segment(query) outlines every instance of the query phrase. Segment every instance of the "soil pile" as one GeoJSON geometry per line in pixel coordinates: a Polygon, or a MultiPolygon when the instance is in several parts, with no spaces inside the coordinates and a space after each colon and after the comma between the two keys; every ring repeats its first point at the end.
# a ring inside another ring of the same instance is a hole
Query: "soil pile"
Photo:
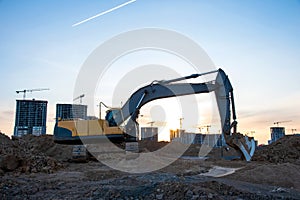
{"type": "Polygon", "coordinates": [[[0,155],[5,154],[15,154],[16,147],[14,143],[9,137],[4,134],[0,132],[0,155]]]}
{"type": "Polygon", "coordinates": [[[13,137],[13,141],[17,142],[19,146],[19,148],[23,149],[27,149],[30,153],[34,155],[41,154],[51,157],[59,161],[66,161],[72,157],[72,146],[68,145],[63,145],[54,143],[52,135],[44,135],[38,136],[30,135],[26,135],[19,138],[13,137]]]}
{"type": "Polygon", "coordinates": [[[287,135],[282,138],[271,144],[270,145],[264,146],[256,150],[254,155],[252,159],[254,161],[266,161],[272,163],[294,163],[300,165],[300,136],[298,135],[287,135]]]}
{"type": "Polygon", "coordinates": [[[290,163],[274,164],[261,164],[251,163],[251,164],[231,175],[227,176],[227,178],[237,180],[246,181],[252,183],[262,184],[275,186],[279,187],[292,188],[300,190],[300,165],[290,163]]]}
{"type": "Polygon", "coordinates": [[[146,140],[141,140],[143,141],[139,141],[139,146],[140,152],[153,152],[163,148],[164,147],[170,143],[168,142],[161,142],[146,140]]]}
{"type": "Polygon", "coordinates": [[[151,194],[153,198],[148,199],[257,199],[268,198],[268,196],[259,195],[253,194],[246,192],[237,190],[236,188],[216,181],[205,181],[207,182],[189,184],[178,182],[170,182],[158,184],[156,187],[155,195],[151,194]]]}
{"type": "Polygon", "coordinates": [[[63,162],[68,160],[71,156],[71,146],[67,146],[63,145],[55,144],[51,135],[44,135],[40,136],[28,135],[20,137],[21,138],[14,137],[11,139],[7,136],[1,133],[0,134],[0,174],[12,171],[26,173],[33,173],[40,172],[51,173],[63,167],[63,162]]]}
{"type": "Polygon", "coordinates": [[[251,162],[244,168],[231,175],[227,176],[227,178],[238,180],[241,180],[253,183],[270,185],[283,187],[288,188],[292,188],[300,190],[300,136],[294,135],[288,135],[271,144],[266,146],[260,147],[256,150],[251,162]]]}

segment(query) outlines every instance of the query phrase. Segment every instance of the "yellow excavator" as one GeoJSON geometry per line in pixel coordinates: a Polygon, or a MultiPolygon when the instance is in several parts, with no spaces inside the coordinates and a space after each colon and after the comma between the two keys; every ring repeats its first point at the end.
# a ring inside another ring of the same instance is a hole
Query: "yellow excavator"
{"type": "Polygon", "coordinates": [[[97,141],[106,138],[116,143],[122,141],[124,141],[129,144],[137,141],[138,133],[138,125],[137,120],[140,108],[151,101],[164,98],[196,94],[214,92],[216,97],[217,104],[221,121],[221,128],[226,144],[236,150],[245,160],[250,161],[255,151],[255,142],[254,138],[243,135],[237,132],[237,127],[236,114],[234,102],[233,89],[228,77],[222,69],[212,71],[199,74],[193,74],[189,76],[168,80],[154,81],[150,84],[143,87],[135,91],[121,108],[115,109],[109,109],[106,114],[105,119],[89,120],[81,120],[59,121],[56,124],[54,130],[54,140],[56,143],[69,144],[82,144],[82,138],[85,143],[93,143],[97,141]],[[217,73],[216,79],[212,81],[200,83],[188,83],[187,80],[214,73],[217,73]]]}

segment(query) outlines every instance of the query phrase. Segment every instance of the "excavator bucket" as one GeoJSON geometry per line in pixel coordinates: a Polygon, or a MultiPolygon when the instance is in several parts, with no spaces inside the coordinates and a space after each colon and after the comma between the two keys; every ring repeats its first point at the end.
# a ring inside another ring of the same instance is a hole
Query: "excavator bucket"
{"type": "Polygon", "coordinates": [[[225,137],[226,143],[230,146],[236,149],[241,152],[243,156],[246,161],[250,161],[252,157],[254,154],[256,145],[253,137],[249,137],[244,135],[240,133],[234,133],[230,136],[225,137]]]}

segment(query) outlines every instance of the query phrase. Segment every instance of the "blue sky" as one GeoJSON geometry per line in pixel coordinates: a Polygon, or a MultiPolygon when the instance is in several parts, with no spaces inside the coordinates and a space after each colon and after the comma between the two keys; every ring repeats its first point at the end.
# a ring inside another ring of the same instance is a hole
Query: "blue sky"
{"type": "Polygon", "coordinates": [[[125,0],[112,0],[92,1],[66,0],[62,1],[48,0],[40,1],[26,0],[22,1],[10,0],[1,0],[0,5],[0,25],[1,29],[0,46],[1,99],[0,110],[0,130],[10,135],[13,129],[15,104],[15,99],[22,96],[15,94],[15,90],[47,87],[52,90],[28,94],[29,98],[45,99],[49,100],[48,117],[48,129],[51,133],[55,111],[55,104],[59,102],[71,102],[73,98],[73,89],[80,67],[91,52],[102,43],[113,36],[130,30],[147,27],[154,27],[173,30],[185,35],[198,43],[208,54],[217,66],[224,68],[231,80],[235,90],[236,104],[241,131],[245,132],[255,130],[257,139],[265,143],[269,136],[269,127],[273,125],[273,121],[293,120],[285,125],[288,129],[299,128],[300,117],[299,110],[300,86],[299,82],[300,66],[300,1],[292,0],[263,0],[242,1],[236,0],[184,0],[139,0],[115,11],[72,28],[73,24],[125,2],[125,0]]]}

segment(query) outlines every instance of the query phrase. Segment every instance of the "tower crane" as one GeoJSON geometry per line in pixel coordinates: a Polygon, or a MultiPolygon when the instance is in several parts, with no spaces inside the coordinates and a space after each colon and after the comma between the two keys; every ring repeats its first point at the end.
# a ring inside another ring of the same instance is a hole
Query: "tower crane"
{"type": "Polygon", "coordinates": [[[179,117],[180,126],[180,130],[182,130],[182,125],[184,118],[182,116],[180,119],[179,117]]]}
{"type": "Polygon", "coordinates": [[[80,99],[80,104],[82,104],[82,98],[86,95],[83,94],[73,99],[73,101],[75,101],[79,99],[80,99]]]}
{"type": "Polygon", "coordinates": [[[212,126],[210,125],[207,125],[203,126],[199,126],[198,128],[201,134],[201,130],[205,128],[206,128],[207,134],[209,133],[209,128],[212,126]]]}
{"type": "Polygon", "coordinates": [[[152,128],[155,123],[156,125],[157,126],[166,126],[167,123],[162,121],[151,121],[146,124],[149,124],[151,125],[152,128]]]}
{"type": "Polygon", "coordinates": [[[274,126],[276,123],[277,126],[277,128],[279,124],[284,123],[291,122],[293,120],[288,120],[286,121],[280,121],[274,122],[274,126]]]}
{"type": "Polygon", "coordinates": [[[152,128],[154,126],[152,125],[156,122],[155,121],[151,121],[151,122],[146,123],[151,125],[152,128]]]}
{"type": "Polygon", "coordinates": [[[23,101],[26,97],[26,92],[33,92],[38,91],[51,90],[48,88],[40,88],[36,89],[28,89],[20,90],[16,91],[17,94],[22,93],[23,93],[23,101]]]}

